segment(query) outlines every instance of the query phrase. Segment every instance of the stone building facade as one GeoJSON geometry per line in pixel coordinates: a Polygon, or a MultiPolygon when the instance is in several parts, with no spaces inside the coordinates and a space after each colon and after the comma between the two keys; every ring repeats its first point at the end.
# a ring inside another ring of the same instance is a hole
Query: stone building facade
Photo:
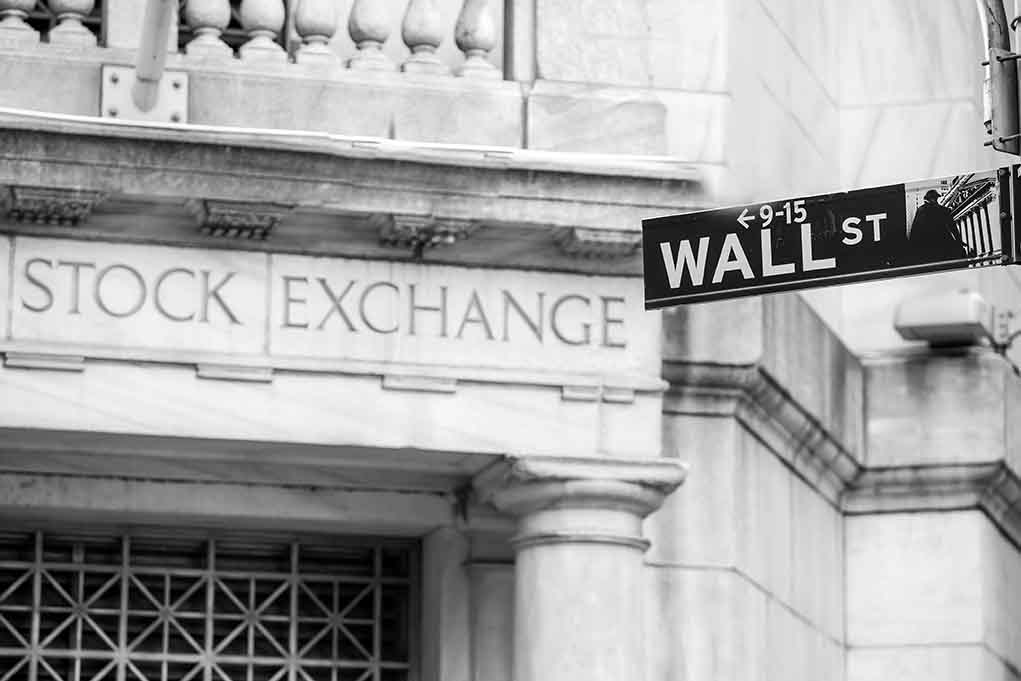
{"type": "Polygon", "coordinates": [[[124,108],[145,5],[135,0],[0,0],[0,549],[0,681],[207,681],[884,680],[1021,679],[1020,391],[1014,353],[984,344],[944,351],[901,339],[893,329],[894,308],[913,297],[971,288],[1002,312],[1017,311],[1021,275],[1001,267],[644,312],[638,234],[641,219],[730,203],[950,174],[1009,163],[982,146],[982,33],[973,1],[727,0],[186,0],[174,20],[159,107],[145,120],[124,108]]]}

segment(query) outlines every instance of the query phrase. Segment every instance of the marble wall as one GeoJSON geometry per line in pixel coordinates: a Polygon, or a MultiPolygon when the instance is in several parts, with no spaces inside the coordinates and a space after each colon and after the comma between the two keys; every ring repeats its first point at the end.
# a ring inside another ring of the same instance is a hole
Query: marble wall
{"type": "Polygon", "coordinates": [[[1021,582],[1021,558],[980,511],[906,514],[851,517],[847,519],[847,681],[877,681],[887,679],[952,681],[983,678],[1017,681],[1021,617],[1004,603],[1016,603],[1021,582]]]}
{"type": "Polygon", "coordinates": [[[664,447],[692,466],[683,488],[646,525],[652,545],[646,559],[647,680],[651,681],[715,679],[816,681],[842,678],[844,649],[843,562],[843,519],[841,513],[788,468],[737,419],[672,414],[666,421],[664,447]]]}
{"type": "MultiPolygon", "coordinates": [[[[841,189],[847,189],[951,174],[1006,165],[1018,159],[985,148],[982,100],[983,60],[982,25],[973,0],[952,0],[935,4],[924,0],[840,2],[838,17],[839,176],[841,189]]],[[[1016,309],[1021,287],[1021,274],[1011,269],[996,267],[854,285],[806,292],[805,297],[856,353],[870,353],[908,346],[892,328],[896,305],[919,295],[966,288],[978,291],[988,302],[1005,309],[1016,309]]]]}

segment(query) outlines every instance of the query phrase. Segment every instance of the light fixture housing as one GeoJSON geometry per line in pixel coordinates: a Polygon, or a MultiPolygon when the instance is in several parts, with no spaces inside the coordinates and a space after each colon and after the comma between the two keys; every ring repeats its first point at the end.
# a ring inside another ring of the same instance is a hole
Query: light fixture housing
{"type": "Polygon", "coordinates": [[[967,289],[929,294],[902,301],[895,311],[894,329],[906,340],[927,341],[930,345],[951,346],[977,345],[992,340],[994,332],[994,309],[979,293],[967,289]]]}

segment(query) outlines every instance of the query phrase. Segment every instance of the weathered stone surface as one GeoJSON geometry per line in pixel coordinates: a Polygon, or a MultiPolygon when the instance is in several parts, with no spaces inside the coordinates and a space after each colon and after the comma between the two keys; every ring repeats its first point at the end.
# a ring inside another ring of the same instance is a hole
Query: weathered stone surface
{"type": "Polygon", "coordinates": [[[956,356],[931,357],[921,356],[873,362],[867,368],[868,465],[873,466],[912,465],[996,461],[1006,456],[1004,409],[1007,383],[1016,381],[1010,368],[999,356],[987,351],[956,356]]]}
{"type": "Polygon", "coordinates": [[[771,295],[763,300],[763,367],[778,384],[791,394],[797,403],[815,415],[847,450],[860,456],[864,456],[865,400],[864,372],[861,364],[806,303],[794,294],[771,295]]]}
{"type": "MultiPolygon", "coordinates": [[[[10,277],[6,277],[0,276],[0,339],[5,339],[9,338],[10,282],[10,277]]],[[[9,236],[4,235],[0,235],[0,263],[10,263],[11,240],[9,236]]]]}
{"type": "Polygon", "coordinates": [[[607,2],[592,0],[568,3],[540,0],[537,4],[537,59],[540,77],[554,80],[710,91],[724,90],[726,62],[726,5],[705,0],[681,3],[664,0],[616,0],[607,2]]]}
{"type": "Polygon", "coordinates": [[[539,81],[528,95],[528,143],[530,148],[563,151],[580,151],[606,153],[667,154],[667,108],[653,92],[642,90],[625,90],[539,81]]]}
{"type": "Polygon", "coordinates": [[[864,436],[864,379],[861,365],[827,326],[799,296],[786,294],[679,307],[664,312],[664,361],[682,364],[711,363],[739,366],[756,365],[788,395],[796,410],[802,410],[817,419],[826,433],[854,456],[863,458],[864,436]]]}
{"type": "Polygon", "coordinates": [[[700,568],[670,568],[646,567],[646,678],[650,681],[684,681],[690,679],[789,679],[800,681],[843,678],[844,652],[841,643],[815,629],[738,572],[700,568]]]}
{"type": "Polygon", "coordinates": [[[974,90],[974,84],[982,76],[977,64],[983,59],[982,32],[974,3],[957,1],[935,11],[927,0],[890,3],[878,0],[853,3],[840,3],[836,17],[844,40],[843,54],[867,54],[868,58],[845,58],[840,60],[840,98],[849,105],[956,97],[981,97],[981,90],[974,90]]]}
{"type": "Polygon", "coordinates": [[[892,678],[905,681],[971,681],[975,679],[994,679],[998,681],[1017,681],[1021,679],[1005,662],[979,643],[963,645],[950,645],[936,643],[928,646],[911,646],[887,648],[853,648],[847,652],[847,681],[886,681],[892,678]]]}
{"type": "Polygon", "coordinates": [[[98,115],[100,104],[100,65],[85,61],[54,59],[50,50],[45,58],[34,58],[36,52],[12,57],[6,56],[0,60],[0,99],[5,106],[51,112],[86,115],[98,115]],[[29,87],[28,84],[35,81],[56,82],[65,83],[64,87],[41,88],[29,87]]]}
{"type": "MultiPolygon", "coordinates": [[[[184,433],[196,438],[290,442],[359,447],[497,453],[524,451],[540,455],[592,456],[594,452],[610,458],[642,458],[659,449],[659,419],[646,424],[639,416],[627,420],[627,427],[645,434],[632,451],[618,451],[611,448],[614,438],[605,432],[601,404],[562,401],[558,389],[524,384],[509,390],[506,384],[470,382],[448,395],[382,389],[380,376],[309,372],[282,372],[270,383],[199,380],[193,367],[155,363],[88,362],[84,372],[36,371],[0,367],[0,398],[5,406],[0,415],[0,428],[72,430],[177,437],[184,433]]],[[[656,410],[649,408],[635,412],[648,416],[656,410]]],[[[627,411],[626,405],[607,406],[627,411]]],[[[658,403],[658,396],[645,398],[658,403]]]]}
{"type": "Polygon", "coordinates": [[[1021,613],[1015,605],[1021,601],[1021,555],[1014,544],[1009,541],[991,524],[987,523],[983,526],[981,546],[984,559],[982,579],[984,591],[983,605],[984,617],[984,641],[993,652],[1016,670],[1021,668],[1021,613]]]}
{"type": "Polygon", "coordinates": [[[196,73],[192,78],[191,122],[205,124],[318,131],[419,141],[518,146],[521,140],[521,95],[519,86],[511,83],[479,83],[454,79],[412,79],[395,74],[345,73],[330,81],[252,74],[241,71],[196,73]],[[286,88],[289,96],[281,96],[281,88],[286,88]]]}
{"type": "Polygon", "coordinates": [[[508,643],[513,637],[514,571],[512,563],[502,564],[468,563],[467,568],[471,582],[472,622],[471,630],[472,670],[473,678],[497,681],[512,681],[512,651],[508,643]]]}
{"type": "MultiPolygon", "coordinates": [[[[108,0],[104,7],[105,44],[110,47],[136,49],[139,45],[142,33],[141,28],[145,12],[146,3],[140,3],[134,0],[108,0]]],[[[178,13],[174,11],[168,37],[168,51],[177,53],[178,13]]]]}
{"type": "Polygon", "coordinates": [[[710,567],[743,575],[789,609],[834,640],[843,638],[843,519],[839,511],[799,477],[794,475],[779,458],[733,419],[666,414],[664,450],[689,464],[692,470],[683,492],[671,497],[647,523],[652,544],[646,560],[657,565],[710,567]]]}
{"type": "Polygon", "coordinates": [[[983,640],[984,605],[982,575],[985,563],[992,558],[983,548],[983,529],[989,522],[980,511],[963,511],[951,513],[927,513],[849,517],[846,521],[847,547],[847,642],[850,647],[867,646],[926,645],[936,643],[974,643],[983,640]]]}

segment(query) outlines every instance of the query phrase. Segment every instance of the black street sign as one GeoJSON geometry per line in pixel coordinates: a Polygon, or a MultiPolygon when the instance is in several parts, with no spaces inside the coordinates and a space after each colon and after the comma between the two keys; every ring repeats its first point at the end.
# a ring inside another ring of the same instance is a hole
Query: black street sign
{"type": "MultiPolygon", "coordinates": [[[[1021,166],[852,191],[782,200],[643,220],[643,249],[646,309],[744,296],[1012,262],[1017,260],[1009,192],[1018,185],[1021,166]]],[[[1021,201],[1015,188],[1015,201],[1021,201]]]]}

